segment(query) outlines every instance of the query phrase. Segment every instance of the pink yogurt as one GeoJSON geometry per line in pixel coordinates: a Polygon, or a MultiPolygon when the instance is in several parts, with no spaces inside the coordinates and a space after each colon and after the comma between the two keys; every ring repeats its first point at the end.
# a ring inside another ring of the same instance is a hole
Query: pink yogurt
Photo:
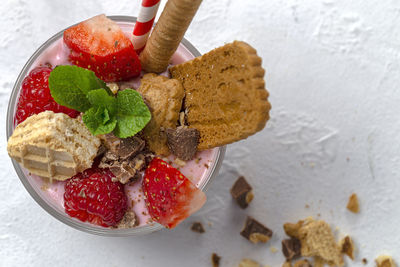
{"type": "MultiPolygon", "coordinates": [[[[216,160],[218,155],[218,148],[198,152],[193,160],[186,162],[185,166],[178,166],[174,163],[175,157],[171,155],[168,159],[174,167],[178,169],[198,187],[202,187],[204,185],[211,174],[213,164],[216,160]]],[[[64,202],[63,198],[65,182],[55,181],[51,183],[47,180],[34,175],[29,175],[28,171],[24,169],[25,176],[32,178],[31,185],[40,193],[42,198],[49,200],[53,208],[64,211],[64,202]]],[[[146,208],[142,191],[141,180],[140,180],[130,185],[125,185],[125,189],[128,199],[129,206],[136,214],[139,220],[139,227],[151,223],[150,217],[146,208]]],[[[53,66],[60,65],[70,65],[67,59],[69,51],[61,38],[56,41],[45,51],[39,56],[32,66],[32,69],[37,66],[49,63],[53,66]]],[[[181,44],[171,59],[172,65],[180,64],[195,57],[181,44]]],[[[124,31],[130,38],[133,27],[133,23],[118,23],[124,31]]],[[[135,89],[140,85],[140,78],[136,78],[129,81],[135,89]]],[[[163,75],[168,76],[168,72],[164,72],[163,75]]]]}

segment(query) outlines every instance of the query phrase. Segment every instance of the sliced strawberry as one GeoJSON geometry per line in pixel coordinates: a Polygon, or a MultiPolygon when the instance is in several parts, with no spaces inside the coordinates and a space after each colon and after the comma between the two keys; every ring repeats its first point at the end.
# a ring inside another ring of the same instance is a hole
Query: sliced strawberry
{"type": "Polygon", "coordinates": [[[132,43],[115,22],[109,19],[104,15],[98,15],[64,31],[64,41],[71,51],[69,59],[72,64],[94,71],[99,78],[107,82],[126,80],[139,75],[141,70],[140,62],[132,43]]]}
{"type": "Polygon", "coordinates": [[[200,190],[188,179],[177,170],[159,158],[154,158],[150,163],[146,170],[142,185],[149,213],[154,220],[168,228],[173,228],[185,219],[202,207],[206,201],[206,195],[200,190]]]}

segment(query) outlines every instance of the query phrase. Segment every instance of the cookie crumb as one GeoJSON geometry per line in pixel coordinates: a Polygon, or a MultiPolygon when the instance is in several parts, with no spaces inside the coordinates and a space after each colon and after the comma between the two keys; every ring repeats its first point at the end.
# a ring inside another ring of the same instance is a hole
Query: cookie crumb
{"type": "Polygon", "coordinates": [[[304,259],[302,260],[296,261],[293,266],[294,267],[312,267],[311,263],[306,259],[304,259]]]}
{"type": "Polygon", "coordinates": [[[292,239],[288,239],[282,240],[282,251],[287,261],[292,261],[290,260],[295,259],[301,256],[301,245],[300,241],[296,238],[290,238],[292,239]]]}
{"type": "Polygon", "coordinates": [[[194,232],[200,233],[204,233],[205,231],[203,226],[201,222],[194,222],[191,227],[191,230],[194,232]]]}
{"type": "Polygon", "coordinates": [[[221,257],[215,253],[212,253],[211,258],[211,262],[213,267],[219,267],[220,265],[220,263],[221,257]]]}
{"type": "Polygon", "coordinates": [[[121,229],[126,229],[135,227],[139,225],[139,221],[134,211],[127,211],[124,215],[120,222],[116,225],[116,228],[121,229]]]}
{"type": "Polygon", "coordinates": [[[278,249],[276,247],[272,246],[271,245],[270,250],[273,254],[274,253],[278,252],[278,249]]]}
{"type": "Polygon", "coordinates": [[[263,225],[252,217],[248,216],[245,223],[243,230],[240,233],[241,235],[250,241],[255,244],[259,242],[261,242],[265,243],[271,239],[273,232],[268,228],[263,225]]]}
{"type": "Polygon", "coordinates": [[[357,194],[353,193],[349,198],[348,202],[347,207],[348,210],[354,213],[359,213],[360,210],[358,197],[357,194]]]}
{"type": "Polygon", "coordinates": [[[340,241],[341,252],[345,254],[350,258],[353,260],[354,260],[354,243],[350,236],[346,236],[340,241]]]}
{"type": "Polygon", "coordinates": [[[249,259],[245,259],[247,258],[244,259],[243,258],[239,264],[239,267],[260,267],[260,264],[257,262],[253,260],[249,259]]]}
{"type": "Polygon", "coordinates": [[[387,255],[380,255],[375,260],[377,267],[396,267],[396,265],[394,261],[391,256],[387,255]]]}
{"type": "Polygon", "coordinates": [[[186,165],[186,161],[182,160],[178,158],[177,157],[174,161],[175,164],[180,167],[184,167],[186,165]]]}
{"type": "Polygon", "coordinates": [[[368,264],[368,261],[365,257],[364,259],[363,257],[362,262],[364,265],[368,264]]]}

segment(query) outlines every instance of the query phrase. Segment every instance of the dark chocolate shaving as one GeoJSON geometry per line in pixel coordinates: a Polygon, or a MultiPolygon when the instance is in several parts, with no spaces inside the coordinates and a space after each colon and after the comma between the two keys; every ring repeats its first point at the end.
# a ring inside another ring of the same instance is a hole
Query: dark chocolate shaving
{"type": "Polygon", "coordinates": [[[245,223],[243,230],[240,233],[241,235],[253,243],[264,242],[264,243],[268,241],[272,236],[273,232],[269,229],[253,218],[249,216],[248,216],[245,223]]]}
{"type": "Polygon", "coordinates": [[[236,201],[239,206],[243,209],[247,208],[249,203],[251,202],[254,196],[252,190],[252,188],[247,182],[243,176],[240,176],[236,181],[232,187],[230,191],[232,196],[236,201]]]}
{"type": "Polygon", "coordinates": [[[180,126],[175,129],[167,129],[166,131],[167,139],[167,143],[170,150],[172,154],[181,159],[186,161],[193,159],[197,151],[197,147],[200,139],[200,134],[198,130],[193,128],[189,128],[184,126],[180,126]]]}
{"type": "Polygon", "coordinates": [[[194,232],[200,233],[204,233],[205,231],[203,225],[199,222],[194,222],[192,225],[191,230],[194,232]]]}
{"type": "Polygon", "coordinates": [[[300,241],[296,238],[290,238],[292,239],[288,239],[282,240],[282,251],[285,257],[288,261],[291,261],[293,259],[295,259],[301,256],[301,245],[300,241]]]}
{"type": "Polygon", "coordinates": [[[212,253],[211,259],[212,265],[214,267],[219,267],[220,265],[220,263],[221,257],[216,254],[217,253],[212,253]]]}

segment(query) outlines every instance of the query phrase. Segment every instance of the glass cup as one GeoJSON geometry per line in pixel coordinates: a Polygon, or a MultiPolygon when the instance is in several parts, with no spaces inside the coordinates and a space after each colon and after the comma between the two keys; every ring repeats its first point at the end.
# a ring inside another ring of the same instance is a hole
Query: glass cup
{"type": "MultiPolygon", "coordinates": [[[[60,208],[60,205],[56,205],[55,201],[47,196],[33,177],[30,177],[29,172],[23,168],[14,160],[12,160],[13,165],[18,176],[26,189],[37,203],[51,215],[60,221],[74,228],[88,233],[106,236],[134,236],[146,234],[163,229],[162,225],[154,223],[127,229],[120,229],[106,228],[79,221],[78,219],[73,218],[66,214],[63,208],[60,208]]],[[[15,116],[18,98],[20,93],[22,81],[27,75],[31,69],[35,67],[35,62],[47,49],[53,45],[63,37],[64,30],[56,34],[39,47],[24,66],[17,79],[12,90],[8,107],[6,131],[7,131],[7,139],[11,136],[15,127],[15,116]]],[[[226,148],[221,146],[214,155],[213,163],[209,166],[208,170],[207,177],[200,182],[199,187],[201,190],[205,191],[213,178],[217,175],[223,160],[226,148]]],[[[127,27],[133,28],[133,26],[136,21],[136,17],[124,16],[109,16],[109,18],[117,22],[122,28],[127,27]]],[[[184,47],[184,52],[189,54],[195,58],[201,55],[197,49],[184,38],[180,45],[184,47]]]]}

